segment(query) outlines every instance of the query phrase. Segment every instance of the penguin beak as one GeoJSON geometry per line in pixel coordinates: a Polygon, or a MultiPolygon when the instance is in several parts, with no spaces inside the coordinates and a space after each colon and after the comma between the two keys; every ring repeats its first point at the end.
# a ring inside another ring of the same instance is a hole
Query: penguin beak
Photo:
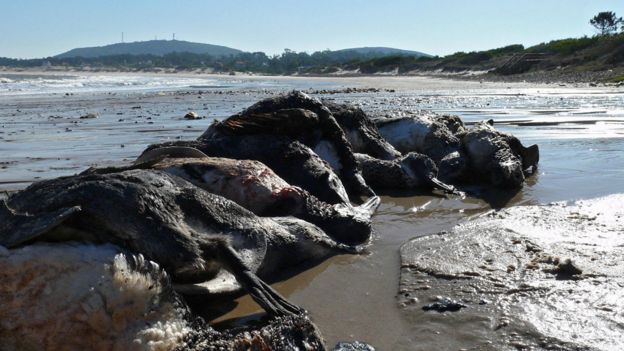
{"type": "Polygon", "coordinates": [[[454,186],[447,184],[432,176],[433,177],[429,177],[429,181],[430,181],[434,188],[437,188],[442,190],[447,193],[456,195],[464,197],[465,195],[466,194],[456,189],[454,186]]]}
{"type": "Polygon", "coordinates": [[[369,198],[366,202],[359,206],[355,207],[356,211],[357,211],[364,214],[369,216],[369,217],[373,215],[380,203],[380,199],[378,196],[374,196],[370,198],[369,198]]]}

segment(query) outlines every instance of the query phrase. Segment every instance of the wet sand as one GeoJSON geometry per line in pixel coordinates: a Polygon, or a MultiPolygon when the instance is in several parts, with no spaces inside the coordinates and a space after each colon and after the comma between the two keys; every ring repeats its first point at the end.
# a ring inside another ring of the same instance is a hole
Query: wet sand
{"type": "Polygon", "coordinates": [[[624,310],[620,302],[624,297],[624,265],[620,258],[624,252],[623,209],[624,198],[622,193],[595,199],[535,206],[515,206],[501,211],[488,213],[456,226],[452,231],[411,240],[401,246],[401,275],[399,301],[410,323],[415,349],[422,350],[438,349],[439,335],[445,335],[445,349],[502,350],[506,349],[557,350],[621,350],[624,310]],[[438,309],[445,298],[460,304],[449,306],[461,310],[454,312],[424,311],[423,307],[433,303],[438,309]]]}
{"type": "MultiPolygon", "coordinates": [[[[472,188],[465,199],[435,195],[394,194],[384,196],[374,220],[375,236],[367,254],[360,256],[338,256],[274,286],[293,301],[308,309],[330,346],[341,340],[359,340],[369,342],[381,350],[418,349],[419,336],[414,334],[413,325],[429,321],[406,316],[397,299],[400,267],[399,246],[411,238],[450,229],[459,222],[494,208],[584,199],[624,192],[624,95],[622,90],[579,87],[539,86],[523,84],[464,82],[415,77],[411,78],[346,78],[342,79],[276,78],[272,88],[222,89],[181,89],[169,91],[64,94],[32,96],[0,96],[0,190],[22,189],[32,181],[77,173],[93,165],[101,166],[133,160],[148,144],[177,139],[193,139],[203,132],[212,120],[227,117],[261,98],[294,88],[308,90],[371,87],[396,90],[395,92],[336,94],[318,96],[356,103],[372,115],[393,115],[421,109],[458,114],[468,122],[493,118],[500,129],[515,134],[526,144],[539,143],[542,155],[538,174],[529,179],[523,190],[511,194],[472,188]],[[207,118],[193,121],[183,120],[184,114],[191,110],[207,118]],[[98,119],[79,119],[88,113],[98,113],[98,119]],[[548,125],[530,123],[550,121],[548,125]]],[[[259,308],[247,297],[241,297],[235,309],[217,319],[221,321],[258,312],[259,308]]],[[[444,335],[440,335],[438,349],[446,349],[444,335]]],[[[452,328],[453,319],[447,321],[452,328]]]]}

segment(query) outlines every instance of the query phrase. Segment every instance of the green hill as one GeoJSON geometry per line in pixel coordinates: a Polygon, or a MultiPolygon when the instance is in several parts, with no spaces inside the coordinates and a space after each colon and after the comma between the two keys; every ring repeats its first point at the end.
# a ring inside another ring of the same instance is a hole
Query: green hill
{"type": "Polygon", "coordinates": [[[127,43],[119,43],[102,46],[94,47],[77,48],[55,56],[60,59],[77,57],[90,58],[121,55],[149,55],[162,56],[173,52],[184,53],[203,54],[217,57],[235,55],[242,53],[241,50],[231,48],[223,46],[176,40],[152,40],[148,41],[143,41],[127,43]]]}
{"type": "Polygon", "coordinates": [[[374,57],[395,56],[407,56],[420,57],[424,56],[429,57],[432,56],[418,51],[406,50],[394,48],[384,47],[359,47],[357,48],[350,48],[332,51],[335,54],[352,53],[374,57]]]}

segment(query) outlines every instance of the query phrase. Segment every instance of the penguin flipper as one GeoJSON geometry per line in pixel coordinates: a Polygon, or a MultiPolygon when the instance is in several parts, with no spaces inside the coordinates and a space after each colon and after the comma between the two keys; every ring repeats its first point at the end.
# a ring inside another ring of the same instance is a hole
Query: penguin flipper
{"type": "Polygon", "coordinates": [[[0,204],[0,245],[9,248],[13,248],[19,245],[32,240],[48,232],[61,224],[75,214],[81,211],[81,206],[65,207],[52,211],[31,215],[19,214],[8,207],[6,201],[2,200],[0,204]]]}

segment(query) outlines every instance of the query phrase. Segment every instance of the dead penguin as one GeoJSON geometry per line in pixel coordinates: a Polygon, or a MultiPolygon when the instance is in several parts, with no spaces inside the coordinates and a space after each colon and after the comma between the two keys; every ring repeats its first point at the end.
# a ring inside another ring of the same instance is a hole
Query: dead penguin
{"type": "Polygon", "coordinates": [[[291,217],[261,218],[227,199],[207,192],[178,177],[156,170],[132,170],[119,173],[81,175],[38,182],[0,202],[0,245],[10,249],[42,241],[72,241],[113,244],[131,252],[141,254],[163,267],[177,284],[192,284],[208,282],[208,291],[235,289],[240,285],[269,313],[275,315],[299,314],[301,309],[289,303],[258,277],[268,278],[301,262],[319,260],[340,251],[356,251],[353,247],[337,243],[316,226],[291,217]]]}
{"type": "Polygon", "coordinates": [[[3,282],[0,288],[0,342],[3,350],[130,350],[172,350],[181,345],[191,329],[190,313],[181,299],[173,292],[166,273],[156,264],[144,259],[139,255],[126,254],[120,248],[110,244],[99,245],[72,243],[35,243],[9,250],[0,245],[0,278],[3,282]]]}
{"type": "Polygon", "coordinates": [[[350,203],[349,196],[341,180],[328,164],[323,160],[311,149],[299,141],[293,141],[288,137],[283,137],[271,135],[250,135],[245,137],[235,138],[228,137],[219,139],[214,139],[209,142],[199,141],[183,141],[167,142],[148,146],[138,160],[147,160],[145,156],[157,149],[193,148],[199,150],[205,155],[224,158],[259,161],[271,168],[274,172],[291,185],[299,186],[312,194],[322,201],[332,204],[350,203]]]}
{"type": "MultiPolygon", "coordinates": [[[[331,166],[344,184],[349,194],[356,198],[362,196],[373,196],[374,192],[366,185],[359,171],[351,147],[342,130],[332,115],[329,109],[318,100],[312,98],[302,92],[294,91],[293,92],[260,101],[241,112],[211,126],[197,139],[202,143],[206,144],[209,148],[215,144],[227,143],[232,144],[241,143],[250,136],[266,135],[281,138],[282,142],[291,141],[298,141],[310,148],[331,166]]],[[[275,162],[284,162],[272,155],[260,161],[275,170],[275,162]]],[[[249,158],[244,156],[236,157],[236,147],[229,152],[235,155],[227,155],[209,154],[215,156],[235,158],[249,158]]],[[[286,175],[278,172],[285,179],[294,184],[286,175]]],[[[300,171],[306,172],[299,167],[300,171]]]]}
{"type": "Polygon", "coordinates": [[[174,291],[167,273],[156,263],[110,244],[99,245],[71,243],[36,243],[9,250],[0,245],[0,278],[3,283],[0,287],[0,344],[3,350],[134,350],[151,351],[235,349],[241,345],[258,344],[267,345],[273,349],[304,349],[303,345],[316,349],[324,349],[322,338],[317,329],[306,316],[289,316],[273,319],[266,325],[234,331],[218,332],[200,319],[194,317],[183,299],[174,291]]]}
{"type": "Polygon", "coordinates": [[[362,109],[349,104],[338,104],[327,100],[323,100],[323,104],[328,108],[344,132],[355,153],[363,153],[382,160],[392,160],[401,156],[401,153],[397,150],[381,136],[375,124],[366,114],[362,109]]]}
{"type": "Polygon", "coordinates": [[[209,157],[196,149],[188,147],[167,147],[160,149],[153,149],[140,156],[132,167],[89,169],[86,173],[104,173],[117,172],[133,168],[156,169],[178,176],[211,193],[223,196],[260,216],[293,216],[317,225],[338,242],[353,245],[362,244],[369,240],[371,232],[371,217],[380,200],[377,196],[371,198],[362,205],[357,207],[342,203],[331,205],[321,201],[303,189],[290,185],[261,162],[253,160],[239,160],[223,158],[209,157]]]}
{"type": "Polygon", "coordinates": [[[468,159],[470,172],[474,181],[491,184],[498,187],[513,188],[521,187],[525,179],[524,170],[536,167],[539,160],[539,150],[536,144],[526,149],[517,138],[496,130],[490,123],[480,122],[467,131],[462,140],[468,159]]]}
{"type": "Polygon", "coordinates": [[[375,122],[380,134],[392,145],[399,151],[404,154],[411,152],[417,152],[426,155],[438,163],[447,155],[461,149],[461,139],[455,135],[461,133],[463,126],[458,124],[457,120],[453,120],[433,115],[422,114],[405,117],[387,118],[376,119],[375,122]],[[458,132],[456,134],[448,127],[450,126],[458,132]]]}
{"type": "Polygon", "coordinates": [[[456,188],[441,181],[437,177],[438,169],[435,164],[428,156],[412,152],[406,155],[391,161],[385,160],[380,160],[364,154],[355,154],[366,181],[377,191],[384,189],[428,189],[437,188],[449,193],[463,195],[456,188]]]}

